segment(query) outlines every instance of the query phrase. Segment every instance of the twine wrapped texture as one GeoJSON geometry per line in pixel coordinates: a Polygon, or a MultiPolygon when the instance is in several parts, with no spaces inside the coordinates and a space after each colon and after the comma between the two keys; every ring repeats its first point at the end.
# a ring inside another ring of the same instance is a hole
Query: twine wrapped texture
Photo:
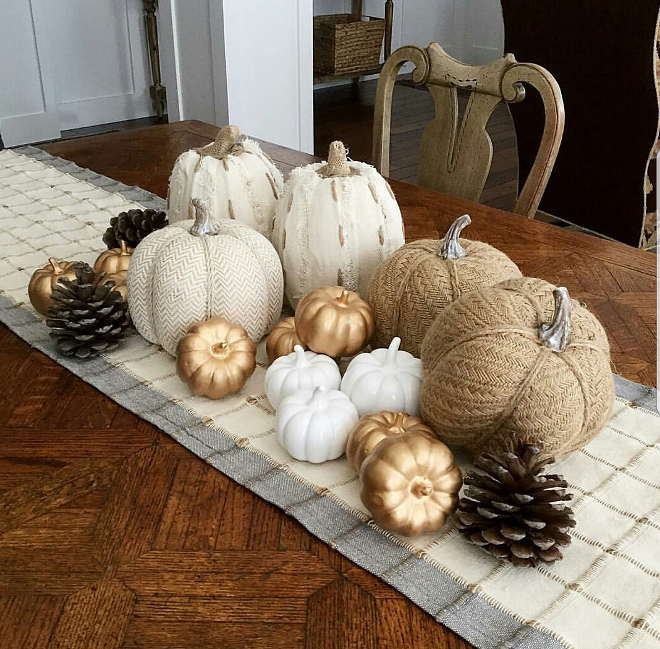
{"type": "Polygon", "coordinates": [[[465,446],[473,455],[504,450],[517,441],[538,445],[543,456],[562,456],[582,447],[600,432],[610,414],[614,398],[614,389],[607,336],[598,319],[576,301],[571,301],[570,308],[555,308],[554,286],[540,279],[522,278],[477,291],[456,301],[443,311],[425,337],[421,352],[424,376],[420,399],[422,416],[446,444],[465,446]],[[545,342],[547,325],[566,313],[570,314],[570,337],[563,351],[556,351],[545,342]]]}
{"type": "Polygon", "coordinates": [[[521,273],[517,266],[502,252],[485,243],[458,238],[459,233],[471,220],[465,215],[456,220],[443,241],[427,239],[408,243],[397,251],[378,268],[372,280],[369,291],[369,299],[375,318],[374,347],[386,347],[395,335],[401,338],[401,349],[419,356],[424,336],[443,309],[466,293],[510,279],[522,277],[521,273]]]}

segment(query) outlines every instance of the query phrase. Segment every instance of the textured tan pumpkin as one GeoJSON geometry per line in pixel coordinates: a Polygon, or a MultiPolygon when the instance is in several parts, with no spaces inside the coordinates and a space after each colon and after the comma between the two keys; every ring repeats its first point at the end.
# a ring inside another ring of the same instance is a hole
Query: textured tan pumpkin
{"type": "Polygon", "coordinates": [[[109,275],[117,274],[121,272],[128,271],[128,269],[133,251],[133,248],[128,247],[125,241],[121,239],[120,244],[120,248],[116,248],[108,250],[100,254],[94,264],[94,270],[98,273],[105,272],[109,275]]]}
{"type": "Polygon", "coordinates": [[[561,456],[580,448],[600,432],[610,414],[614,397],[614,389],[607,336],[597,318],[576,301],[571,301],[566,289],[558,289],[543,280],[524,278],[475,292],[455,302],[440,315],[429,331],[421,348],[424,374],[420,399],[422,416],[444,442],[467,447],[474,455],[507,449],[514,442],[523,442],[539,446],[543,456],[561,456]]]}
{"type": "Polygon", "coordinates": [[[374,344],[378,347],[387,346],[394,336],[401,337],[401,349],[419,357],[423,337],[441,310],[465,293],[509,279],[522,277],[520,270],[505,254],[485,243],[458,238],[460,233],[470,222],[470,217],[464,214],[452,224],[443,241],[426,239],[412,242],[399,249],[381,265],[374,275],[369,291],[369,301],[373,310],[375,322],[374,344]]]}
{"type": "Polygon", "coordinates": [[[273,326],[267,339],[266,348],[269,364],[278,358],[293,352],[296,345],[300,345],[304,347],[301,343],[296,332],[294,318],[290,317],[282,320],[273,326]]]}
{"type": "Polygon", "coordinates": [[[60,262],[53,258],[49,258],[48,264],[34,272],[30,280],[28,287],[28,294],[30,301],[35,309],[42,315],[48,315],[48,307],[53,304],[51,296],[53,290],[60,278],[75,279],[75,266],[77,262],[64,261],[60,262]]]}
{"type": "Polygon", "coordinates": [[[382,440],[363,463],[360,472],[362,501],[369,510],[377,524],[387,530],[409,537],[438,530],[457,506],[462,477],[449,448],[441,442],[419,433],[411,432],[382,440]]]}
{"type": "Polygon", "coordinates": [[[252,374],[256,366],[256,345],[241,326],[232,323],[223,318],[212,319],[192,325],[185,336],[180,340],[177,349],[177,373],[182,380],[187,383],[193,394],[206,396],[217,400],[231,393],[238,392],[252,374]]]}
{"type": "Polygon", "coordinates": [[[410,432],[421,434],[431,438],[435,438],[433,431],[418,417],[411,416],[403,412],[382,411],[377,413],[364,415],[352,431],[349,437],[346,450],[346,456],[349,463],[357,472],[367,457],[381,441],[389,437],[400,435],[410,432]]]}
{"type": "Polygon", "coordinates": [[[319,288],[309,293],[299,302],[295,312],[296,332],[301,342],[312,350],[332,357],[349,356],[357,353],[367,345],[373,333],[374,325],[371,309],[368,303],[360,298],[358,294],[338,286],[319,288]]]}

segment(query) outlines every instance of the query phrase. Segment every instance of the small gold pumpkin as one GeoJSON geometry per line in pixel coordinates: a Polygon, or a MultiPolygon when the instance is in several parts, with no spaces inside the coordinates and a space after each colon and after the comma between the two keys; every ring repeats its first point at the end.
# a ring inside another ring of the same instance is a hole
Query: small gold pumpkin
{"type": "Polygon", "coordinates": [[[301,342],[317,353],[322,353],[332,357],[350,356],[362,350],[368,343],[373,333],[374,323],[371,307],[357,293],[347,290],[340,286],[322,287],[307,294],[298,304],[295,314],[296,331],[301,342]]]}
{"type": "Polygon", "coordinates": [[[115,285],[114,289],[121,293],[124,300],[128,299],[127,278],[128,272],[124,270],[113,274],[106,275],[104,279],[105,282],[110,281],[114,281],[115,285]]]}
{"type": "Polygon", "coordinates": [[[113,275],[128,270],[131,258],[133,252],[133,248],[128,247],[125,241],[121,239],[120,244],[120,248],[116,248],[108,250],[100,254],[94,264],[94,270],[98,273],[105,272],[109,275],[113,275]]]}
{"type": "Polygon", "coordinates": [[[238,392],[252,374],[256,366],[256,346],[242,327],[223,318],[213,318],[206,321],[193,324],[186,335],[179,341],[177,351],[177,374],[189,387],[193,394],[206,396],[213,399],[219,399],[229,394],[238,392]]]}
{"type": "Polygon", "coordinates": [[[409,415],[403,412],[382,411],[381,412],[364,415],[352,431],[349,437],[346,450],[346,456],[349,463],[357,472],[367,457],[381,441],[389,437],[401,435],[410,432],[418,433],[433,439],[435,436],[431,428],[426,425],[420,418],[409,415]]]}
{"type": "Polygon", "coordinates": [[[360,472],[362,486],[361,495],[362,501],[371,513],[376,523],[384,529],[408,537],[438,530],[457,506],[462,477],[449,448],[441,442],[418,433],[411,432],[383,439],[363,463],[360,472]]]}
{"type": "Polygon", "coordinates": [[[293,352],[296,345],[300,345],[306,348],[300,341],[296,332],[294,317],[288,317],[274,325],[269,334],[266,345],[266,349],[269,363],[273,363],[278,358],[293,352]]]}
{"type": "Polygon", "coordinates": [[[48,264],[34,272],[29,283],[28,290],[28,294],[30,301],[35,309],[42,315],[48,315],[48,307],[53,304],[51,296],[53,290],[60,278],[75,279],[75,267],[78,262],[58,261],[54,258],[49,258],[48,264]]]}

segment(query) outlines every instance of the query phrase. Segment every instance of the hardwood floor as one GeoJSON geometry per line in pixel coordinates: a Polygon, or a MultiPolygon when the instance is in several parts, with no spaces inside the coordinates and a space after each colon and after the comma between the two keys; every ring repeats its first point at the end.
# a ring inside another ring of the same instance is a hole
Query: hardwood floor
{"type": "MultiPolygon", "coordinates": [[[[354,159],[371,162],[373,110],[377,81],[371,80],[354,85],[347,85],[316,89],[315,94],[315,154],[325,156],[330,142],[339,138],[345,143],[354,159]]],[[[414,87],[405,81],[397,83],[394,94],[392,111],[391,178],[415,184],[417,179],[419,148],[423,130],[434,114],[433,100],[426,90],[414,87]]],[[[516,137],[512,120],[506,105],[500,104],[491,117],[487,129],[493,143],[493,161],[490,174],[481,199],[482,203],[502,210],[511,210],[515,203],[518,185],[518,163],[516,137]]],[[[467,101],[463,96],[459,102],[459,110],[463,110],[467,101]]]]}

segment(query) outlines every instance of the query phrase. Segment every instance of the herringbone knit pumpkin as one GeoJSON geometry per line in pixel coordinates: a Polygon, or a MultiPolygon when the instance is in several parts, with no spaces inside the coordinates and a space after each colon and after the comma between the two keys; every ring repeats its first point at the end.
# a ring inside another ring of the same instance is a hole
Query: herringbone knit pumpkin
{"type": "Polygon", "coordinates": [[[607,336],[597,318],[576,301],[571,301],[565,288],[558,289],[543,280],[524,278],[510,281],[466,295],[443,311],[425,337],[421,352],[424,376],[420,398],[422,416],[445,443],[463,446],[476,455],[508,448],[513,439],[539,446],[542,455],[562,456],[584,445],[599,433],[609,416],[613,404],[614,389],[607,336]]]}
{"type": "Polygon", "coordinates": [[[375,319],[374,347],[387,346],[394,336],[401,337],[401,349],[419,357],[422,340],[441,310],[465,293],[509,279],[522,277],[519,269],[505,254],[485,243],[458,238],[460,233],[470,222],[469,215],[463,215],[453,223],[443,241],[426,239],[415,241],[404,246],[383,262],[374,275],[369,291],[369,299],[375,319]]]}
{"type": "Polygon", "coordinates": [[[258,343],[280,317],[283,299],[283,279],[281,266],[276,251],[266,238],[248,226],[233,221],[223,220],[212,223],[207,205],[195,198],[196,220],[179,222],[151,234],[136,248],[129,267],[127,280],[131,316],[138,332],[149,341],[159,344],[170,354],[175,355],[177,344],[192,324],[220,316],[242,326],[254,342],[258,343]]]}

